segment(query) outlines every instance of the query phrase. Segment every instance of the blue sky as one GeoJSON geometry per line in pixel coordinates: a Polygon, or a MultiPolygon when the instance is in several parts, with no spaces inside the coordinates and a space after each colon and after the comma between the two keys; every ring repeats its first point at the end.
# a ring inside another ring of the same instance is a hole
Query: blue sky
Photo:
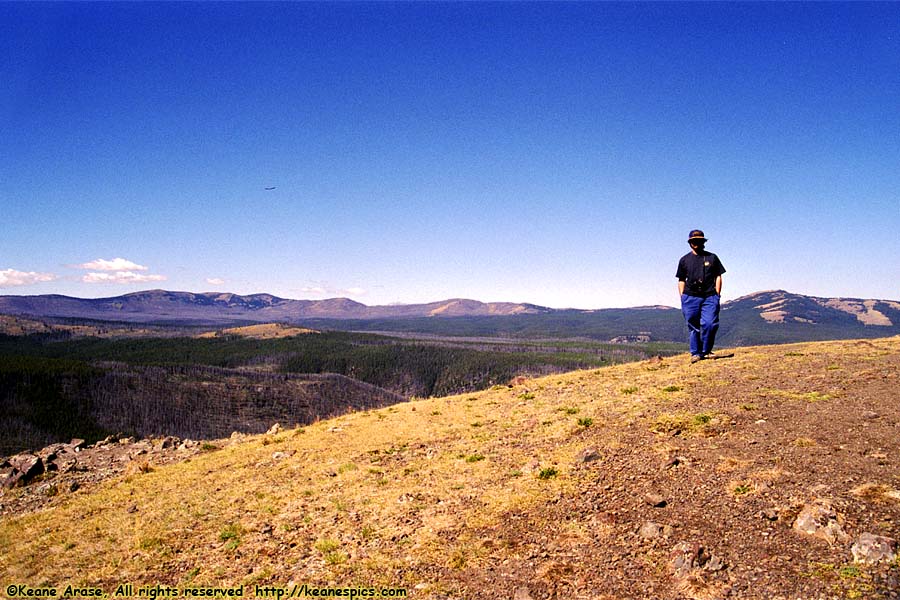
{"type": "Polygon", "coordinates": [[[429,302],[454,297],[585,308],[677,303],[675,268],[691,228],[703,228],[726,267],[725,299],[775,287],[819,296],[900,297],[900,4],[562,3],[2,4],[0,12],[0,295],[57,293],[94,298],[153,288],[198,291],[267,292],[290,298],[350,297],[366,304],[429,302]]]}

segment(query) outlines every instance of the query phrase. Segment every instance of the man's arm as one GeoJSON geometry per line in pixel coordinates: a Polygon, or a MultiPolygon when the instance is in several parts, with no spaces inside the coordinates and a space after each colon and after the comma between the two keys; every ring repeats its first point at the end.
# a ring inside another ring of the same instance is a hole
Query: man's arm
{"type": "Polygon", "coordinates": [[[715,284],[716,294],[721,296],[721,293],[723,281],[722,275],[718,275],[716,279],[715,284]]]}
{"type": "Polygon", "coordinates": [[[683,295],[685,286],[685,281],[679,279],[678,283],[678,287],[679,295],[683,295]]]}

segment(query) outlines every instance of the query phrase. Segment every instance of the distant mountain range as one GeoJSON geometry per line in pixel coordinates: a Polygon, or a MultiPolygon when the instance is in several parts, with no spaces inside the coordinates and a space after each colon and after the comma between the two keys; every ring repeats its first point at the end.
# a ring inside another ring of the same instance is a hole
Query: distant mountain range
{"type": "MultiPolygon", "coordinates": [[[[429,333],[444,335],[506,335],[536,337],[584,337],[622,341],[682,341],[685,329],[679,310],[664,306],[593,310],[555,309],[524,303],[485,303],[473,300],[455,299],[425,304],[378,306],[368,306],[343,297],[318,301],[285,299],[268,294],[241,295],[215,292],[199,293],[150,290],[110,298],[86,299],[55,295],[27,296],[0,296],[0,314],[36,317],[163,324],[212,325],[282,322],[309,325],[322,328],[429,333]]],[[[724,344],[739,345],[863,337],[882,337],[900,334],[900,302],[889,300],[811,297],[780,290],[759,292],[724,303],[719,340],[724,344]]]]}
{"type": "Polygon", "coordinates": [[[722,322],[720,340],[731,345],[742,345],[892,336],[900,334],[900,302],[891,300],[844,298],[828,298],[800,295],[781,290],[758,292],[724,303],[721,318],[722,322]]]}
{"type": "Polygon", "coordinates": [[[284,299],[268,294],[241,295],[230,293],[207,292],[202,293],[149,290],[109,298],[87,299],[58,295],[20,296],[0,296],[0,313],[39,317],[74,318],[142,323],[159,322],[210,323],[294,321],[302,319],[369,319],[423,317],[496,316],[546,313],[553,309],[528,304],[504,303],[484,303],[472,300],[454,299],[426,304],[378,306],[368,306],[346,298],[336,298],[317,301],[284,299]]]}

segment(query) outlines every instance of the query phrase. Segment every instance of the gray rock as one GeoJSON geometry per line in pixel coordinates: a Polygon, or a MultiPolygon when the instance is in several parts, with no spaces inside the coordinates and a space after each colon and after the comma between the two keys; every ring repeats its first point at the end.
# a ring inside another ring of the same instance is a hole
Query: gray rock
{"type": "Polygon", "coordinates": [[[528,589],[524,587],[518,587],[515,591],[513,596],[513,600],[533,600],[533,599],[528,589]]]}
{"type": "Polygon", "coordinates": [[[667,501],[664,496],[656,493],[649,493],[645,494],[643,498],[646,503],[654,507],[661,508],[667,506],[667,501]]]}
{"type": "Polygon", "coordinates": [[[718,571],[725,569],[727,565],[725,563],[721,558],[713,554],[705,564],[704,568],[709,571],[713,572],[718,571]]]}
{"type": "Polygon", "coordinates": [[[583,450],[579,453],[575,460],[576,464],[584,464],[597,461],[601,459],[602,457],[599,451],[596,447],[591,447],[583,450]]]}
{"type": "Polygon", "coordinates": [[[778,508],[771,508],[760,511],[757,514],[758,517],[771,521],[777,521],[779,518],[780,512],[778,508]]]}
{"type": "Polygon", "coordinates": [[[275,423],[266,433],[269,435],[274,435],[279,433],[283,430],[280,424],[279,423],[275,423]]]}
{"type": "Polygon", "coordinates": [[[681,578],[688,576],[692,570],[702,567],[702,559],[703,549],[697,542],[678,542],[670,552],[670,556],[669,565],[676,577],[681,578]]]}
{"type": "Polygon", "coordinates": [[[102,440],[100,440],[93,445],[95,447],[100,447],[105,446],[109,444],[115,439],[116,439],[116,436],[112,435],[108,436],[102,440]]]}
{"type": "Polygon", "coordinates": [[[55,461],[56,461],[58,457],[56,453],[51,452],[41,457],[43,464],[43,468],[46,472],[58,470],[58,466],[55,461]]]}
{"type": "Polygon", "coordinates": [[[712,554],[696,542],[680,542],[674,546],[670,553],[669,567],[677,579],[684,579],[698,574],[701,570],[711,572],[721,571],[727,568],[727,564],[719,557],[712,554]]]}
{"type": "Polygon", "coordinates": [[[896,559],[897,541],[892,538],[877,535],[866,532],[861,534],[855,543],[851,546],[851,551],[854,557],[854,561],[858,563],[873,564],[880,562],[889,562],[896,559]]]}
{"type": "Polygon", "coordinates": [[[45,466],[48,462],[52,462],[62,452],[64,452],[67,446],[63,444],[52,444],[35,453],[38,456],[45,461],[45,466]]]}
{"type": "Polygon", "coordinates": [[[642,525],[638,533],[639,536],[645,539],[655,539],[660,538],[663,534],[664,526],[658,523],[648,521],[642,525]]]}
{"type": "Polygon", "coordinates": [[[690,461],[686,458],[682,456],[673,456],[663,465],[662,470],[670,469],[676,467],[684,465],[689,465],[690,461]]]}
{"type": "Polygon", "coordinates": [[[14,468],[4,482],[5,487],[10,488],[22,485],[26,485],[36,477],[44,472],[44,463],[40,457],[30,454],[20,454],[10,458],[9,463],[14,468]]]}
{"type": "Polygon", "coordinates": [[[838,542],[845,543],[849,541],[849,537],[843,530],[839,522],[840,517],[834,509],[830,501],[826,499],[818,499],[813,502],[804,505],[793,524],[794,529],[805,534],[820,538],[832,545],[838,542]]]}

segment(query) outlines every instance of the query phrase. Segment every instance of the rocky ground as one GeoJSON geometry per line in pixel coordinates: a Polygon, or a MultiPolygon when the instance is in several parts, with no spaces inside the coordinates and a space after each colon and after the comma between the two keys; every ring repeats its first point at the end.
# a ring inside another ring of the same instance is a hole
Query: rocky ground
{"type": "MultiPolygon", "coordinates": [[[[77,439],[70,442],[53,444],[33,453],[27,452],[0,459],[0,516],[22,514],[53,506],[74,492],[89,493],[94,486],[106,480],[123,474],[150,470],[165,465],[186,460],[202,451],[204,443],[171,436],[155,440],[111,436],[94,444],[85,445],[84,440],[77,439]]],[[[212,445],[206,441],[206,447],[211,449],[212,445]]]]}
{"type": "Polygon", "coordinates": [[[764,348],[759,372],[752,372],[742,360],[691,365],[685,395],[668,403],[664,418],[650,410],[638,414],[638,426],[623,428],[618,451],[606,452],[591,447],[592,431],[583,432],[585,450],[571,472],[577,483],[575,493],[563,494],[536,509],[511,513],[502,522],[481,532],[489,544],[505,548],[507,558],[486,572],[459,572],[457,578],[469,598],[488,598],[499,592],[497,578],[516,583],[512,596],[518,600],[545,598],[764,598],[773,600],[843,598],[900,598],[900,571],[896,553],[900,522],[900,364],[896,343],[858,341],[835,347],[816,345],[764,348]],[[588,535],[571,535],[576,529],[588,535]]]}

